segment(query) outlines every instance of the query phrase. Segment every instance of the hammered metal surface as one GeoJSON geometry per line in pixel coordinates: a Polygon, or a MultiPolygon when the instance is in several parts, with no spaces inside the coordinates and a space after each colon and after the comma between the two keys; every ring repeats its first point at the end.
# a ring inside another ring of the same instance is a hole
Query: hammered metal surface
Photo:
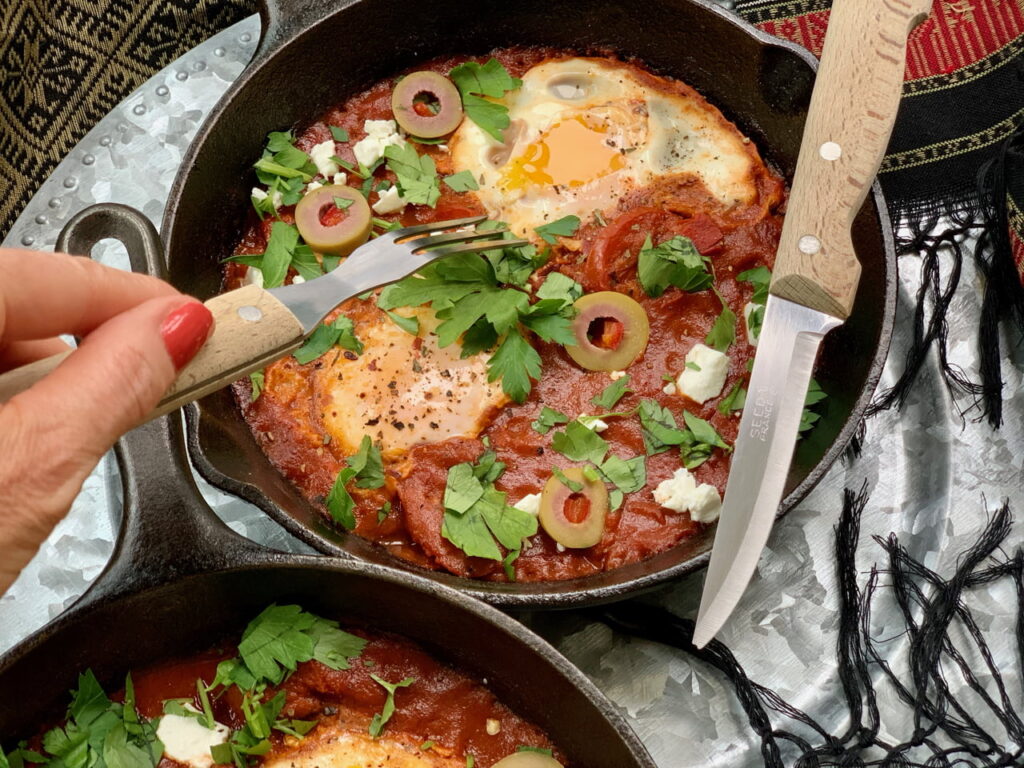
{"type": "MultiPolygon", "coordinates": [[[[895,532],[912,553],[940,572],[950,572],[956,554],[973,542],[986,519],[986,503],[993,506],[1008,498],[1018,509],[1024,506],[1024,457],[1015,447],[1024,444],[1024,350],[1012,346],[1005,365],[1006,423],[998,433],[959,415],[942,383],[933,359],[902,412],[882,413],[870,421],[863,456],[851,465],[836,464],[812,493],[774,529],[752,585],[721,636],[753,679],[775,690],[834,730],[848,722],[834,669],[838,601],[833,570],[833,532],[844,488],[868,483],[872,495],[864,515],[858,564],[862,573],[878,560],[880,551],[869,537],[895,532]]],[[[51,249],[64,220],[93,201],[116,201],[139,207],[158,225],[171,181],[197,126],[253,53],[259,21],[253,16],[209,40],[154,77],[97,125],[58,168],[17,221],[3,245],[51,249]]],[[[526,616],[527,622],[551,640],[621,708],[662,768],[703,765],[755,768],[763,763],[738,703],[715,672],[664,646],[623,637],[572,612],[526,616]]],[[[120,501],[116,466],[108,457],[90,477],[67,519],[58,527],[12,589],[0,599],[0,649],[7,648],[54,616],[81,594],[109,558],[120,501]]],[[[972,598],[997,661],[1003,660],[1011,697],[1021,697],[1021,685],[1011,629],[1013,595],[1002,585],[975,593],[972,598]]],[[[962,286],[949,315],[951,360],[970,372],[977,369],[975,340],[981,288],[971,265],[966,263],[962,286]]],[[[270,546],[291,551],[307,550],[251,505],[213,489],[197,478],[208,501],[232,528],[270,546]]],[[[911,335],[909,311],[919,275],[913,259],[903,258],[896,332],[882,385],[893,383],[911,335]]],[[[648,599],[683,614],[696,615],[703,573],[686,577],[648,599]]],[[[883,684],[880,691],[884,727],[882,737],[896,741],[909,734],[909,724],[883,684]]],[[[874,631],[897,662],[905,653],[905,642],[884,607],[877,612],[874,631]]],[[[124,267],[127,261],[115,248],[97,249],[100,260],[124,267]]],[[[1018,528],[1009,544],[1016,546],[1024,540],[1018,528]]]]}

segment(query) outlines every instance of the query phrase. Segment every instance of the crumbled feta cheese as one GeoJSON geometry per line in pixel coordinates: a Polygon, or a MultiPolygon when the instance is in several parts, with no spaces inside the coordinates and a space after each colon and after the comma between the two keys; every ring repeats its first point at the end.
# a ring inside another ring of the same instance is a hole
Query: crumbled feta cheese
{"type": "Polygon", "coordinates": [[[243,278],[243,284],[254,285],[262,288],[264,287],[264,279],[262,271],[260,268],[253,266],[249,266],[243,278]]]}
{"type": "Polygon", "coordinates": [[[372,207],[373,211],[379,214],[387,214],[401,211],[407,204],[405,200],[401,198],[397,186],[392,186],[385,190],[379,193],[379,199],[372,207]]]}
{"type": "Polygon", "coordinates": [[[306,279],[300,275],[296,275],[291,279],[291,284],[296,285],[306,282],[306,279]]]}
{"type": "Polygon", "coordinates": [[[745,304],[743,311],[744,321],[748,343],[752,346],[756,347],[757,346],[760,333],[760,329],[758,329],[758,334],[754,335],[750,326],[750,319],[751,315],[760,305],[749,302],[745,304]]]}
{"type": "Polygon", "coordinates": [[[541,497],[540,493],[528,494],[511,506],[536,517],[539,513],[541,497]]]}
{"type": "Polygon", "coordinates": [[[253,187],[251,191],[251,197],[259,201],[265,200],[268,196],[266,191],[258,187],[253,187]]]}
{"type": "Polygon", "coordinates": [[[337,164],[332,158],[335,153],[335,144],[332,138],[313,146],[308,153],[311,159],[316,166],[320,174],[325,177],[329,177],[338,172],[339,168],[337,164]]]}
{"type": "Polygon", "coordinates": [[[615,381],[622,378],[626,376],[626,372],[622,370],[615,370],[609,372],[609,376],[611,380],[615,381]]]}
{"type": "Polygon", "coordinates": [[[696,522],[709,523],[717,519],[721,508],[721,498],[716,487],[705,483],[698,484],[694,476],[684,467],[676,470],[672,477],[663,481],[654,489],[653,496],[656,502],[662,506],[677,512],[689,512],[692,520],[696,522]]]}
{"type": "Polygon", "coordinates": [[[403,144],[404,140],[397,130],[397,123],[393,120],[367,120],[364,124],[364,129],[367,135],[353,146],[353,152],[357,161],[361,164],[369,167],[384,155],[384,151],[387,146],[395,146],[403,144]]]}
{"type": "Polygon", "coordinates": [[[585,427],[595,432],[603,432],[608,428],[608,424],[598,417],[585,414],[581,414],[576,419],[585,427]]]}
{"type": "Polygon", "coordinates": [[[206,728],[195,717],[167,714],[161,718],[156,733],[157,737],[164,747],[164,754],[174,761],[197,768],[209,768],[215,763],[211,754],[211,746],[227,743],[230,730],[228,726],[217,723],[213,729],[206,728]]]}
{"type": "Polygon", "coordinates": [[[679,375],[676,382],[678,391],[698,403],[702,403],[720,394],[725,384],[729,362],[728,356],[703,344],[697,344],[688,351],[685,360],[687,365],[679,375]]]}
{"type": "Polygon", "coordinates": [[[560,552],[561,553],[566,551],[566,548],[563,544],[556,542],[556,551],[560,552]]]}
{"type": "Polygon", "coordinates": [[[305,194],[308,194],[322,188],[323,184],[318,181],[313,181],[308,184],[305,189],[305,194]]]}
{"type": "Polygon", "coordinates": [[[497,735],[501,730],[501,725],[499,720],[492,718],[487,718],[485,725],[486,733],[489,735],[497,735]]]}
{"type": "Polygon", "coordinates": [[[333,175],[332,183],[335,185],[340,185],[344,186],[347,182],[347,176],[345,172],[338,172],[333,175]]]}
{"type": "Polygon", "coordinates": [[[282,194],[278,189],[273,189],[271,196],[272,204],[275,209],[280,208],[283,204],[283,199],[282,194]]]}
{"type": "Polygon", "coordinates": [[[676,384],[673,382],[668,382],[663,388],[663,392],[668,395],[672,395],[676,394],[677,390],[676,384]]]}

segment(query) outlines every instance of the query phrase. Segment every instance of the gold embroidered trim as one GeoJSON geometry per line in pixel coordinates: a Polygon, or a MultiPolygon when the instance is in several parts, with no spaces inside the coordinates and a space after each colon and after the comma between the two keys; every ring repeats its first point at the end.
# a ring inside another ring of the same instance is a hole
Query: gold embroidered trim
{"type": "Polygon", "coordinates": [[[978,80],[1014,60],[1024,49],[1024,35],[1012,40],[1002,47],[976,62],[946,74],[939,74],[905,82],[902,93],[904,97],[928,94],[955,87],[978,80]]]}
{"type": "Polygon", "coordinates": [[[1024,106],[1009,117],[986,129],[970,135],[944,141],[911,150],[891,154],[886,156],[878,173],[887,173],[932,163],[985,148],[1003,139],[1024,121],[1024,106]]]}

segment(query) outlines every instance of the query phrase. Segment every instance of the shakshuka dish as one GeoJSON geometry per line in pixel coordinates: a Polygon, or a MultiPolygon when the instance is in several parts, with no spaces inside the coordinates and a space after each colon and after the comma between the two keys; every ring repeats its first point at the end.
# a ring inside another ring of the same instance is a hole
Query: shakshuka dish
{"type": "MultiPolygon", "coordinates": [[[[367,239],[404,225],[486,215],[482,228],[499,228],[531,244],[448,256],[394,285],[347,301],[293,354],[234,386],[241,409],[268,458],[329,521],[423,567],[493,581],[541,581],[581,577],[639,561],[672,547],[717,520],[761,322],[786,198],[783,181],[761,158],[755,145],[690,86],[613,56],[583,57],[552,49],[514,47],[484,57],[439,59],[379,83],[333,108],[300,133],[273,132],[255,166],[252,221],[225,267],[225,288],[254,283],[267,287],[307,280],[331,270],[367,239]]],[[[813,384],[809,405],[825,397],[813,384]]],[[[808,409],[803,429],[819,417],[808,409]]]]}
{"type": "Polygon", "coordinates": [[[241,635],[199,654],[131,671],[122,689],[109,695],[91,670],[81,674],[65,716],[35,736],[16,744],[0,744],[0,765],[11,768],[253,768],[558,768],[571,765],[544,732],[503,705],[481,680],[440,663],[416,645],[399,637],[340,626],[294,605],[272,605],[255,618],[241,635]]]}

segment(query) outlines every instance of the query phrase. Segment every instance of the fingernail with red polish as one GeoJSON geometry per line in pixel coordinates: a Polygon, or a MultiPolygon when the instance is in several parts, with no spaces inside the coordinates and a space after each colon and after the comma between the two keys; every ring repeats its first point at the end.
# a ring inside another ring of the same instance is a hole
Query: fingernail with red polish
{"type": "Polygon", "coordinates": [[[165,318],[159,328],[167,350],[177,370],[183,368],[197,353],[207,339],[213,325],[213,317],[210,311],[200,302],[191,302],[174,310],[165,318]]]}

